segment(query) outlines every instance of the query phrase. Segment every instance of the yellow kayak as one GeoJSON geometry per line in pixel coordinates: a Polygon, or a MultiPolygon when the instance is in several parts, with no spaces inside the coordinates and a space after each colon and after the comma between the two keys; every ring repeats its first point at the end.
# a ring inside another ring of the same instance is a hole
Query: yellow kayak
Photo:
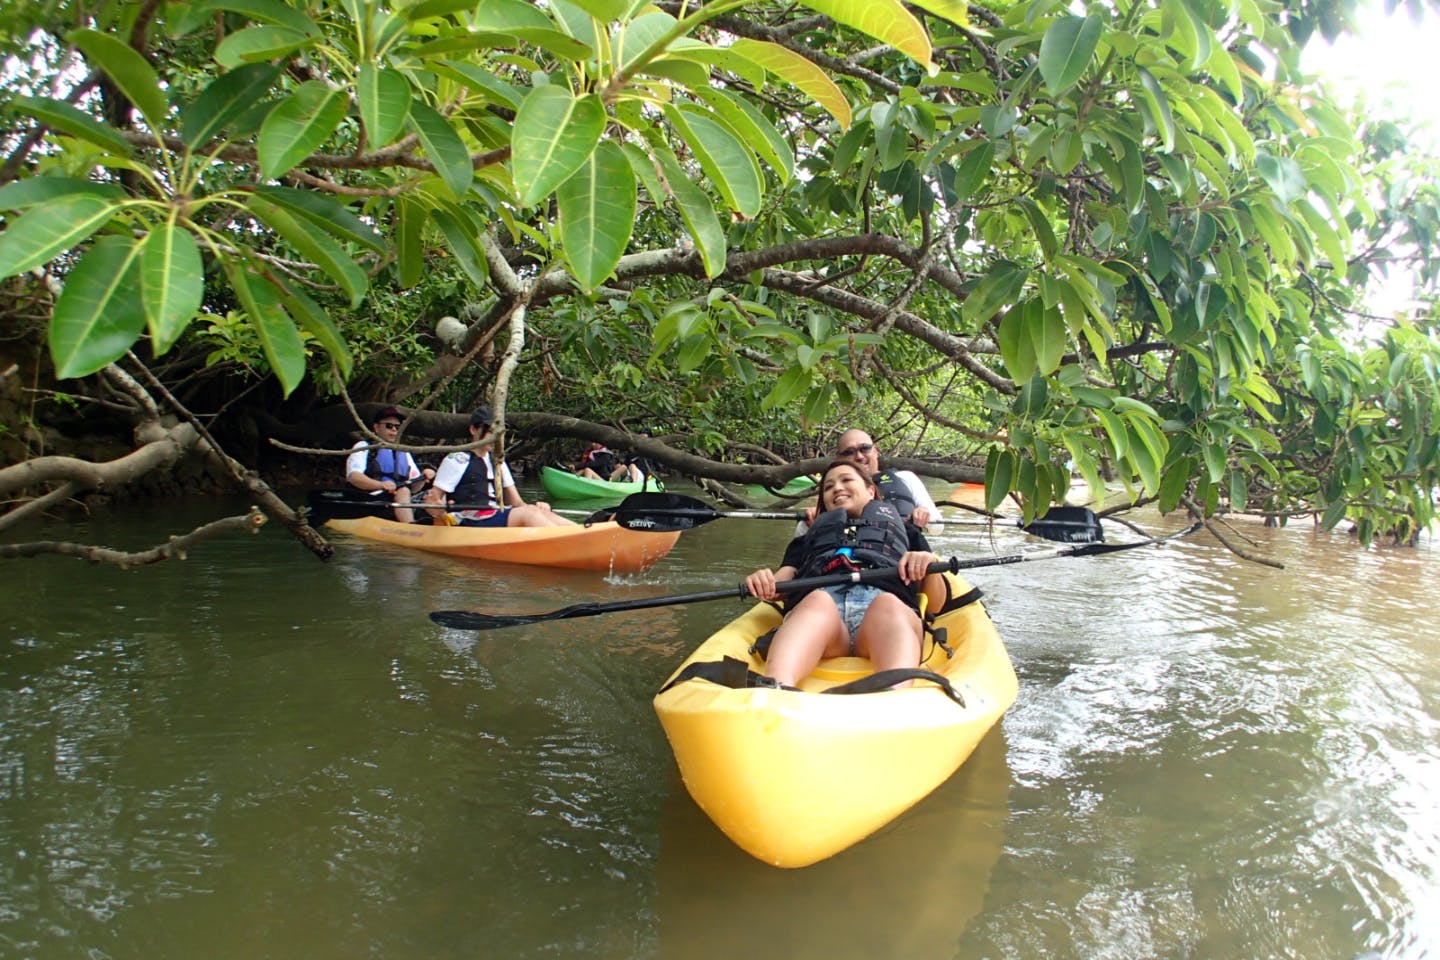
{"type": "Polygon", "coordinates": [[[640,572],[662,559],[678,541],[679,532],[649,532],[624,529],[614,522],[546,527],[478,527],[407,524],[372,516],[353,518],[331,518],[325,521],[327,528],[371,540],[456,556],[510,563],[596,571],[640,572]]]}
{"type": "MultiPolygon", "coordinates": [[[[867,676],[874,671],[866,658],[845,657],[824,660],[796,691],[762,687],[735,688],[700,677],[676,680],[699,665],[738,658],[752,671],[763,672],[763,661],[748,652],[755,639],[779,624],[779,613],[762,603],[705,640],[654,699],[654,706],[672,747],[686,788],[699,806],[732,841],[758,859],[781,867],[801,867],[820,861],[862,840],[926,796],[955,772],[1017,697],[1017,678],[995,626],[978,600],[958,605],[953,601],[935,619],[954,655],[950,656],[927,636],[924,668],[947,679],[964,706],[932,680],[918,680],[908,689],[828,696],[820,692],[867,676]]],[[[971,589],[961,576],[946,574],[952,598],[963,598],[971,589]]]]}

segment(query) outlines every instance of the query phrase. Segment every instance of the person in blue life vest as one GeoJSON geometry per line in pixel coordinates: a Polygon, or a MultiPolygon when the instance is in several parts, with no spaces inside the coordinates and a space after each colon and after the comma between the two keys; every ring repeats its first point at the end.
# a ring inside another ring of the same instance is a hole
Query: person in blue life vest
{"type": "Polygon", "coordinates": [[[940,575],[926,575],[928,565],[938,560],[919,527],[902,520],[894,506],[883,499],[873,478],[854,462],[837,460],[827,466],[819,479],[818,513],[807,532],[790,541],[779,569],[760,568],[745,579],[746,590],[758,599],[773,600],[780,595],[776,583],[856,569],[896,567],[896,577],[873,583],[847,583],[786,595],[784,620],[775,633],[766,660],[766,674],[784,685],[797,685],[824,657],[867,656],[876,670],[919,666],[923,628],[918,610],[916,585],[928,592],[933,605],[944,600],[944,585],[940,575]]]}
{"type": "Polygon", "coordinates": [[[472,442],[492,439],[474,451],[459,451],[448,454],[439,466],[426,500],[435,506],[429,512],[439,522],[482,527],[534,527],[574,525],[574,521],[554,513],[546,502],[526,503],[519,493],[508,465],[501,463],[500,470],[503,504],[496,500],[493,466],[490,451],[493,440],[493,415],[489,406],[481,406],[472,413],[468,429],[472,442]]]}
{"type": "MultiPolygon", "coordinates": [[[[409,523],[414,520],[414,511],[408,508],[414,494],[436,473],[428,468],[422,470],[409,453],[385,447],[375,447],[363,439],[355,444],[346,460],[345,473],[347,484],[377,500],[394,504],[394,517],[398,522],[409,523]]],[[[404,417],[397,408],[390,406],[381,410],[372,423],[372,430],[383,440],[395,441],[404,417]]]]}

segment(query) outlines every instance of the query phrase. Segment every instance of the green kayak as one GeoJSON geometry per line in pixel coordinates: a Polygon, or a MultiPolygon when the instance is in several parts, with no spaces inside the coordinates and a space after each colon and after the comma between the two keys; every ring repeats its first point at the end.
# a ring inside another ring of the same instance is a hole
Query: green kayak
{"type": "MultiPolygon", "coordinates": [[[[563,470],[547,466],[541,468],[541,484],[550,496],[560,500],[580,500],[621,498],[642,491],[642,482],[629,481],[610,481],[588,478],[563,470]]],[[[643,485],[643,489],[649,491],[664,491],[664,486],[658,479],[647,477],[643,485]]]]}
{"type": "Polygon", "coordinates": [[[804,495],[815,489],[816,478],[803,474],[788,481],[775,492],[762,485],[747,485],[745,489],[748,496],[755,498],[773,497],[778,491],[779,495],[790,497],[804,495]]]}

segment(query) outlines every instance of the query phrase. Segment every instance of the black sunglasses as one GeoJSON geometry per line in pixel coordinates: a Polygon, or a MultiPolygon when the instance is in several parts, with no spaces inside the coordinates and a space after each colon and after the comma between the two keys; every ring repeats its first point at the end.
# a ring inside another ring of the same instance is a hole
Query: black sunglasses
{"type": "Polygon", "coordinates": [[[862,454],[869,454],[875,447],[873,443],[860,443],[838,451],[838,456],[842,458],[847,458],[862,454]]]}
{"type": "Polygon", "coordinates": [[[376,426],[393,429],[397,429],[402,425],[398,422],[387,421],[378,423],[376,426]]]}

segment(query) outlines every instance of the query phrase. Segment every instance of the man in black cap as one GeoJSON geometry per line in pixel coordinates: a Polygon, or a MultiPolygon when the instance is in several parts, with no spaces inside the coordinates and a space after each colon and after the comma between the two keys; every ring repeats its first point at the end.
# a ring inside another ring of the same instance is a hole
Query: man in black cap
{"type": "MultiPolygon", "coordinates": [[[[348,484],[381,502],[395,503],[394,516],[398,522],[409,523],[413,521],[413,510],[408,509],[414,491],[435,472],[428,469],[422,472],[410,454],[383,446],[373,446],[363,439],[356,443],[346,462],[346,480],[348,484]]],[[[390,406],[381,410],[372,421],[372,430],[383,440],[395,441],[404,418],[397,408],[390,406]]]]}
{"type": "MultiPolygon", "coordinates": [[[[490,447],[493,442],[493,416],[490,406],[481,406],[472,413],[468,429],[472,442],[479,442],[492,437],[475,451],[449,453],[438,468],[427,502],[442,506],[450,503],[468,505],[449,510],[447,515],[463,526],[504,527],[529,527],[573,525],[573,521],[555,514],[546,502],[527,504],[519,495],[507,463],[499,465],[504,504],[497,501],[490,447]]],[[[437,520],[446,515],[446,510],[431,509],[437,520]]]]}

